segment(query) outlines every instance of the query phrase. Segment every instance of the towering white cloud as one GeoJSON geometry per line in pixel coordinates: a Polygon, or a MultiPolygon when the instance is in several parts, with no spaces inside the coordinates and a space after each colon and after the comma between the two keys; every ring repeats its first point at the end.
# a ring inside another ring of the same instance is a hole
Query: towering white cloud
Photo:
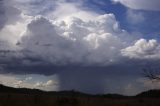
{"type": "MultiPolygon", "coordinates": [[[[32,51],[34,54],[31,54],[33,57],[36,53],[36,55],[42,58],[46,61],[50,61],[51,63],[58,64],[56,63],[63,64],[71,64],[76,63],[74,64],[80,63],[84,65],[95,64],[95,63],[103,65],[106,65],[115,62],[119,59],[119,54],[121,49],[127,45],[129,45],[125,42],[129,42],[128,37],[129,39],[128,33],[123,30],[120,29],[118,23],[115,18],[113,14],[106,14],[104,15],[100,15],[91,19],[86,20],[82,18],[83,19],[76,17],[70,17],[69,19],[60,21],[49,20],[46,18],[41,17],[37,17],[29,24],[28,24],[26,32],[22,37],[20,41],[19,40],[21,49],[32,51]],[[122,40],[122,37],[126,37],[124,38],[122,40]]],[[[88,14],[90,14],[89,11],[88,14]]]]}
{"type": "Polygon", "coordinates": [[[122,49],[122,55],[132,58],[143,59],[159,59],[160,57],[159,52],[160,54],[160,46],[158,42],[156,40],[152,39],[148,41],[144,39],[141,39],[136,42],[135,43],[133,46],[130,46],[124,49],[122,49]]]}
{"type": "Polygon", "coordinates": [[[112,1],[121,3],[122,4],[127,7],[128,7],[132,9],[145,10],[160,11],[160,1],[158,0],[112,0],[112,1]]]}

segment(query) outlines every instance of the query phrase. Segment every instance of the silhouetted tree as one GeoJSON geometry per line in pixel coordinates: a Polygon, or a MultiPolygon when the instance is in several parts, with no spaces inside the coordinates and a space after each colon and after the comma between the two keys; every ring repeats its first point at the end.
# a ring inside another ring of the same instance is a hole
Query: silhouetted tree
{"type": "Polygon", "coordinates": [[[149,78],[147,79],[153,80],[160,81],[160,71],[156,69],[149,67],[143,69],[143,73],[144,77],[149,78]]]}

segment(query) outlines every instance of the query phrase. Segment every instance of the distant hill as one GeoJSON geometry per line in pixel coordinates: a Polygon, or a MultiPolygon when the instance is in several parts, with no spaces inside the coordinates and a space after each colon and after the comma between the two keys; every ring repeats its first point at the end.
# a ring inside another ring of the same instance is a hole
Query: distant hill
{"type": "Polygon", "coordinates": [[[37,89],[22,88],[16,88],[5,86],[1,84],[0,85],[0,93],[9,93],[13,94],[11,93],[16,94],[31,94],[34,95],[34,94],[38,95],[36,94],[41,95],[63,95],[61,96],[65,95],[69,95],[68,96],[72,95],[83,96],[92,96],[88,94],[87,94],[72,90],[70,91],[59,91],[61,92],[53,91],[44,91],[37,89]]]}
{"type": "Polygon", "coordinates": [[[1,83],[0,86],[0,93],[15,93],[28,94],[42,94],[47,92],[45,92],[37,89],[33,89],[21,88],[14,88],[2,85],[1,83]]]}
{"type": "Polygon", "coordinates": [[[146,91],[141,93],[135,96],[138,97],[147,97],[156,98],[160,98],[160,90],[148,90],[150,91],[146,91]]]}
{"type": "Polygon", "coordinates": [[[152,90],[144,92],[141,93],[135,96],[126,96],[115,94],[94,95],[87,94],[75,91],[74,90],[70,91],[50,92],[46,92],[41,90],[35,89],[19,88],[15,88],[9,87],[2,85],[0,85],[0,106],[160,106],[160,90],[152,90]]]}

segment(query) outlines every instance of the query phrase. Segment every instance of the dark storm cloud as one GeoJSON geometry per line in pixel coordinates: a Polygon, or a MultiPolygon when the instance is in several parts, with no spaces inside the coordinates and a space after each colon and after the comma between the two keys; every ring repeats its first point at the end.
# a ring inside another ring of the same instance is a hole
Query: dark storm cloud
{"type": "Polygon", "coordinates": [[[83,68],[85,69],[80,71],[75,69],[75,70],[63,72],[59,73],[60,85],[60,90],[65,90],[65,89],[69,90],[73,89],[83,91],[81,92],[94,93],[112,93],[122,92],[124,89],[124,84],[125,86],[128,80],[133,81],[137,76],[137,79],[141,70],[140,68],[134,68],[123,66],[119,66],[115,65],[117,66],[103,67],[97,67],[83,68]],[[117,86],[117,82],[118,84],[120,86],[117,86]],[[129,70],[131,71],[128,71],[129,70]],[[116,91],[118,92],[115,92],[116,91]]]}
{"type": "Polygon", "coordinates": [[[5,7],[3,1],[4,0],[0,0],[0,29],[2,29],[5,24],[6,20],[5,13],[5,7]]]}
{"type": "Polygon", "coordinates": [[[83,92],[95,94],[103,93],[114,93],[132,95],[130,94],[134,95],[143,90],[145,90],[148,88],[145,88],[143,84],[140,80],[142,78],[144,78],[143,69],[146,68],[150,67],[158,69],[160,68],[159,65],[160,64],[158,61],[152,62],[154,61],[145,61],[133,60],[135,61],[126,60],[126,62],[121,64],[118,64],[106,67],[94,67],[94,66],[86,68],[86,67],[80,69],[79,67],[74,67],[76,68],[71,70],[65,71],[61,71],[63,72],[58,73],[59,78],[60,90],[70,90],[74,89],[83,92]]]}
{"type": "Polygon", "coordinates": [[[8,0],[0,0],[0,29],[1,29],[7,24],[14,24],[15,20],[18,20],[19,16],[19,15],[21,12],[16,8],[10,5],[8,0]]]}

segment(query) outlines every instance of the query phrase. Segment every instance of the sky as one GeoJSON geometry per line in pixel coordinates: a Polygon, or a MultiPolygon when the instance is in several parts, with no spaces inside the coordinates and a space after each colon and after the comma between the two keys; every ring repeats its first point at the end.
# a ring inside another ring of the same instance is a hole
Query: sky
{"type": "Polygon", "coordinates": [[[127,95],[134,95],[142,91],[150,89],[156,89],[160,88],[160,82],[153,82],[145,78],[142,74],[145,67],[152,67],[159,70],[160,60],[160,0],[154,0],[151,1],[147,0],[22,0],[0,0],[0,83],[9,86],[20,88],[24,87],[40,89],[49,91],[76,90],[87,93],[96,94],[117,93],[127,95]]]}

